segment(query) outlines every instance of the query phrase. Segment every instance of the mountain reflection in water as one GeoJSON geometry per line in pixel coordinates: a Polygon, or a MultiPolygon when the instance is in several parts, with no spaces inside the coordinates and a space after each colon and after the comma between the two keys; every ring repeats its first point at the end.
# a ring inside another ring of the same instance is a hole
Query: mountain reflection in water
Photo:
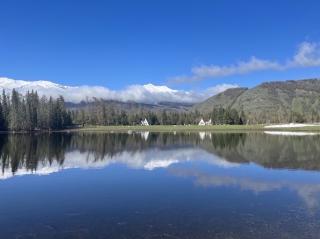
{"type": "Polygon", "coordinates": [[[41,174],[47,174],[69,168],[95,168],[104,167],[114,163],[122,163],[131,168],[138,168],[150,170],[160,167],[166,168],[172,164],[201,159],[213,164],[225,167],[231,167],[246,163],[254,163],[266,168],[285,169],[320,170],[320,135],[304,137],[269,135],[258,133],[219,133],[215,134],[207,132],[180,134],[139,132],[129,134],[123,133],[119,134],[113,133],[100,134],[90,133],[62,133],[31,135],[0,135],[0,155],[2,172],[1,179],[7,178],[16,175],[21,175],[30,173],[41,174]]]}
{"type": "MultiPolygon", "coordinates": [[[[82,170],[85,169],[97,169],[101,171],[117,165],[126,168],[139,179],[139,175],[161,175],[161,181],[171,177],[172,185],[183,184],[178,186],[189,192],[192,197],[199,196],[198,201],[202,201],[202,194],[209,198],[210,190],[216,198],[223,201],[230,198],[229,193],[246,198],[248,202],[247,206],[257,211],[252,220],[257,223],[264,204],[274,201],[274,209],[278,208],[285,221],[284,225],[299,223],[295,220],[306,220],[300,226],[300,231],[293,233],[286,231],[286,235],[300,235],[296,238],[312,238],[320,232],[320,228],[314,224],[319,218],[320,178],[318,174],[320,167],[320,135],[301,136],[258,133],[212,133],[208,132],[190,133],[163,133],[141,132],[119,133],[87,133],[68,133],[0,135],[0,161],[2,172],[0,176],[0,184],[18,178],[22,180],[30,177],[17,177],[24,175],[47,175],[39,178],[49,177],[63,173],[75,173],[71,169],[89,171],[95,175],[95,170],[82,170]],[[189,181],[199,191],[195,192],[190,186],[184,185],[189,181]],[[247,199],[251,194],[256,196],[256,199],[247,199]],[[286,219],[286,214],[290,215],[290,219],[286,219]],[[302,206],[308,217],[301,210],[302,206]],[[284,210],[285,205],[291,208],[284,210]]],[[[264,236],[252,231],[252,236],[237,237],[236,230],[222,227],[220,237],[201,236],[211,238],[272,238],[267,232],[267,227],[264,236]]],[[[213,209],[214,205],[204,204],[202,208],[199,204],[197,210],[205,214],[205,209],[217,212],[217,208],[213,209]]],[[[232,220],[229,209],[225,208],[225,220],[232,220]]],[[[183,238],[199,238],[199,233],[195,235],[183,238]]],[[[217,218],[212,214],[210,219],[216,222],[217,218]]],[[[153,182],[147,179],[140,184],[153,182]]],[[[151,189],[156,193],[161,187],[151,189]]],[[[109,181],[107,171],[104,180],[109,181]]],[[[162,193],[169,195],[164,187],[162,193]]],[[[174,235],[181,235],[177,230],[174,235]]],[[[180,214],[176,214],[180,221],[180,214]]],[[[129,234],[123,235],[130,238],[129,234]]],[[[114,238],[118,238],[117,232],[114,238]]]]}

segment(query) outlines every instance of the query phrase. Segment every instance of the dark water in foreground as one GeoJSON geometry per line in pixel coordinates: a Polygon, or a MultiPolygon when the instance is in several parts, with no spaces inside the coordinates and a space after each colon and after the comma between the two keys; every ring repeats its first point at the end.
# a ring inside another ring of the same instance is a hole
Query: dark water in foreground
{"type": "Polygon", "coordinates": [[[5,135],[0,135],[0,164],[2,171],[0,175],[0,238],[153,238],[205,238],[289,238],[320,238],[320,136],[284,136],[255,133],[214,134],[201,132],[188,134],[133,133],[129,134],[77,133],[73,134],[5,135]]]}

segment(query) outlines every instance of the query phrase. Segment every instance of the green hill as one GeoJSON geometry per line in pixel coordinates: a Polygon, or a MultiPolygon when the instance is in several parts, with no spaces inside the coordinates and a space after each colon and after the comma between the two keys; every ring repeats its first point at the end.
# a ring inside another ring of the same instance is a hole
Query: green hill
{"type": "Polygon", "coordinates": [[[249,123],[259,123],[300,122],[312,122],[320,120],[320,79],[309,79],[307,80],[288,81],[276,82],[271,82],[263,83],[251,89],[241,88],[229,89],[224,92],[214,96],[201,103],[197,104],[192,107],[192,110],[197,110],[203,113],[207,113],[212,112],[213,108],[219,107],[226,108],[233,108],[244,112],[249,123]]]}
{"type": "Polygon", "coordinates": [[[231,88],[221,93],[209,98],[203,102],[194,105],[192,109],[197,110],[201,112],[207,112],[212,111],[213,108],[219,107],[226,108],[233,105],[238,98],[242,94],[248,90],[248,88],[231,88]]]}

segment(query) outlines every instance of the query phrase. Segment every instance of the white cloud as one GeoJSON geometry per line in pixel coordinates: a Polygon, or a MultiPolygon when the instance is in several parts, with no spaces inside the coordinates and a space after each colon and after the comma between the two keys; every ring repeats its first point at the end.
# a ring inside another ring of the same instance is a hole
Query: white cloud
{"type": "Polygon", "coordinates": [[[194,91],[188,91],[172,89],[166,86],[159,86],[151,84],[141,85],[133,85],[129,86],[124,89],[116,91],[102,86],[65,86],[46,81],[29,81],[15,80],[7,78],[0,78],[0,89],[2,88],[9,92],[14,88],[18,91],[23,94],[27,91],[36,90],[41,95],[56,97],[63,95],[66,101],[77,102],[88,99],[92,99],[93,97],[112,100],[127,101],[132,101],[146,103],[156,103],[165,101],[170,102],[181,102],[190,103],[199,102],[211,96],[230,88],[238,87],[238,85],[232,84],[220,84],[205,90],[196,92],[194,91]]]}
{"type": "Polygon", "coordinates": [[[205,66],[195,67],[192,69],[192,73],[200,77],[208,77],[206,76],[215,77],[220,77],[238,74],[244,74],[255,71],[259,71],[263,70],[274,69],[276,70],[281,68],[281,66],[276,62],[269,61],[267,60],[259,59],[255,57],[251,57],[248,61],[241,61],[235,64],[236,65],[224,66],[215,66],[217,65],[205,66]]]}
{"type": "Polygon", "coordinates": [[[289,68],[294,67],[313,67],[320,66],[320,43],[316,43],[304,42],[299,45],[297,53],[294,56],[292,60],[287,63],[288,64],[283,67],[289,68]]]}
{"type": "Polygon", "coordinates": [[[292,68],[315,67],[320,66],[320,43],[304,42],[298,46],[297,51],[292,58],[284,62],[280,62],[271,60],[264,59],[260,59],[254,56],[252,56],[249,60],[245,61],[240,61],[234,64],[224,66],[216,65],[204,65],[193,67],[191,70],[191,76],[178,76],[171,79],[174,82],[192,82],[202,80],[208,78],[219,78],[235,75],[241,75],[259,71],[272,70],[276,71],[289,69],[292,68]]]}

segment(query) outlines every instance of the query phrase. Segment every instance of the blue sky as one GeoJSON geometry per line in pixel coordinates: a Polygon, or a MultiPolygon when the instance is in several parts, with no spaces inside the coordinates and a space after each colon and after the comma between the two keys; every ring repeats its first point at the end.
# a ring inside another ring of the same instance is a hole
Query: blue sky
{"type": "Polygon", "coordinates": [[[130,85],[152,83],[158,85],[167,85],[175,89],[194,90],[202,90],[212,86],[225,83],[251,87],[263,81],[310,78],[320,76],[319,58],[320,26],[319,16],[320,8],[320,1],[221,1],[188,1],[184,0],[140,1],[118,1],[19,0],[1,0],[0,27],[0,76],[23,80],[48,80],[67,85],[101,85],[115,90],[122,89],[130,85]],[[300,52],[303,46],[312,47],[311,62],[297,62],[292,59],[300,52]],[[252,70],[251,59],[258,59],[258,69],[252,70]],[[205,69],[200,77],[191,72],[199,68],[205,69]],[[212,74],[212,67],[220,66],[219,73],[212,74]],[[241,60],[248,69],[244,70],[238,66],[241,60]],[[221,69],[229,72],[226,76],[221,69]]]}

